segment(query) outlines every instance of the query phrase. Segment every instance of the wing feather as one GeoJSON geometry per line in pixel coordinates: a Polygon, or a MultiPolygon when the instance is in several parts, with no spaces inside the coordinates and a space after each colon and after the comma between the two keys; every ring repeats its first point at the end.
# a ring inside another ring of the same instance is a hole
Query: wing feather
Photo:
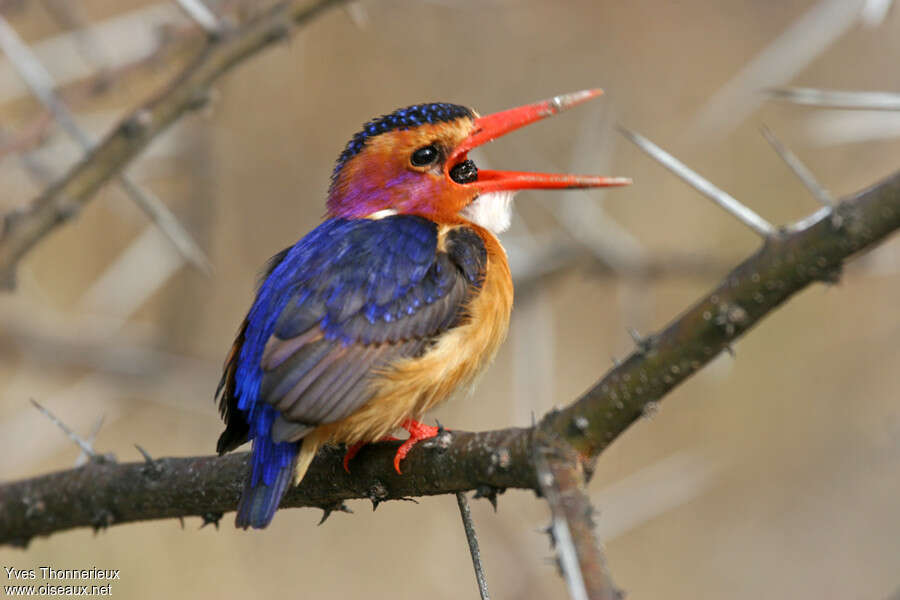
{"type": "MultiPolygon", "coordinates": [[[[253,422],[267,413],[257,409],[268,404],[278,411],[270,427],[273,442],[297,441],[316,425],[338,421],[362,406],[372,395],[370,384],[375,373],[399,359],[418,356],[426,350],[440,334],[465,318],[465,305],[481,284],[486,261],[485,245],[474,231],[464,228],[451,230],[438,250],[438,227],[432,222],[415,216],[395,216],[377,220],[329,220],[273,261],[223,375],[221,409],[231,429],[231,421],[253,422]]],[[[229,442],[233,448],[235,436],[245,431],[235,426],[229,442]]]]}

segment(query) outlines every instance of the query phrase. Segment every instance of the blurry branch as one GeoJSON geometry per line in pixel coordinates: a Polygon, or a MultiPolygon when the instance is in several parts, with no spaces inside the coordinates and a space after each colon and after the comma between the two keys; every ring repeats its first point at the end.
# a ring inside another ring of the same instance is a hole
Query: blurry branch
{"type": "Polygon", "coordinates": [[[0,242],[0,283],[8,288],[14,287],[16,266],[23,256],[51,231],[72,219],[102,185],[115,176],[155,137],[186,112],[202,107],[209,101],[211,84],[232,67],[257,52],[287,37],[291,33],[292,25],[304,25],[329,7],[340,4],[342,0],[291,0],[279,3],[252,21],[232,32],[210,37],[203,50],[158,96],[133,112],[59,181],[48,188],[27,207],[5,215],[0,242]]]}
{"type": "MultiPolygon", "coordinates": [[[[96,101],[112,88],[116,86],[127,88],[140,80],[146,80],[151,72],[161,67],[181,63],[186,56],[197,49],[200,36],[195,26],[178,27],[174,26],[163,27],[158,37],[158,45],[152,52],[136,60],[115,66],[98,66],[99,72],[89,77],[74,81],[66,85],[57,85],[56,92],[63,103],[71,107],[82,110],[90,107],[92,101],[96,101]]],[[[15,136],[0,143],[0,159],[11,153],[17,153],[35,149],[50,137],[53,115],[48,109],[39,109],[38,114],[21,127],[15,136]]]]}
{"type": "MultiPolygon", "coordinates": [[[[287,491],[282,507],[314,506],[332,511],[349,499],[368,498],[374,503],[413,496],[453,493],[475,489],[490,497],[492,491],[510,487],[540,490],[535,454],[536,443],[562,439],[576,451],[580,468],[588,480],[596,456],[652,406],[794,294],[817,281],[835,282],[845,259],[882,241],[900,227],[900,176],[899,172],[838,204],[833,209],[840,217],[837,227],[827,208],[766,238],[761,248],[728,274],[723,281],[661,331],[641,340],[636,349],[573,404],[548,414],[535,426],[477,433],[447,432],[414,448],[404,463],[404,476],[391,469],[396,443],[373,444],[363,448],[353,463],[352,474],[343,472],[341,447],[321,450],[300,486],[287,491]]],[[[143,520],[215,514],[235,510],[246,471],[248,454],[241,453],[218,457],[167,458],[133,463],[91,462],[80,468],[0,485],[0,543],[24,545],[34,537],[79,527],[96,527],[143,520]]]]}
{"type": "MultiPolygon", "coordinates": [[[[36,56],[21,39],[12,27],[0,15],[0,46],[33,93],[44,105],[64,131],[88,154],[95,145],[94,141],[77,123],[74,116],[55,91],[55,83],[52,77],[36,56]]],[[[211,265],[202,250],[162,201],[149,191],[141,187],[128,175],[120,173],[117,177],[120,184],[125,191],[172,243],[189,263],[208,275],[211,271],[211,265]]]]}
{"type": "Polygon", "coordinates": [[[82,57],[96,69],[102,79],[106,77],[111,55],[109,48],[99,42],[89,29],[89,22],[84,13],[82,3],[69,0],[42,0],[43,7],[48,11],[55,22],[63,29],[70,30],[74,33],[77,47],[82,57]]]}
{"type": "Polygon", "coordinates": [[[864,0],[818,0],[780,34],[748,61],[725,83],[715,92],[693,118],[687,127],[697,141],[724,137],[730,133],[767,99],[758,90],[787,83],[830,47],[859,21],[864,0]]]}
{"type": "Polygon", "coordinates": [[[217,16],[204,4],[203,0],[177,0],[179,7],[210,35],[218,35],[223,32],[223,27],[217,16]]]}
{"type": "Polygon", "coordinates": [[[893,0],[866,0],[861,10],[860,19],[865,26],[870,27],[877,27],[883,23],[891,10],[893,4],[893,0]]]}
{"type": "Polygon", "coordinates": [[[616,600],[622,596],[612,581],[597,539],[593,517],[594,510],[584,489],[586,482],[584,467],[573,448],[562,438],[550,438],[543,440],[536,435],[537,442],[534,455],[539,489],[551,508],[551,524],[548,530],[557,553],[558,563],[569,588],[573,600],[616,600]]]}
{"type": "Polygon", "coordinates": [[[867,110],[880,110],[895,111],[900,110],[900,94],[887,92],[870,92],[827,90],[810,88],[794,87],[769,89],[768,93],[772,99],[803,105],[819,107],[867,110]]]}

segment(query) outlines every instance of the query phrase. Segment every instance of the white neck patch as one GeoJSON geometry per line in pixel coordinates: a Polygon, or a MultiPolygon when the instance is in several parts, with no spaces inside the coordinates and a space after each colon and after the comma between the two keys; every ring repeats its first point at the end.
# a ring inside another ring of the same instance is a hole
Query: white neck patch
{"type": "Polygon", "coordinates": [[[462,210],[460,214],[465,218],[495,234],[499,234],[507,230],[511,223],[512,202],[515,192],[511,191],[502,191],[482,194],[462,210]]]}
{"type": "Polygon", "coordinates": [[[397,215],[398,211],[394,209],[383,209],[370,214],[365,216],[365,218],[373,220],[379,220],[391,216],[397,215]]]}

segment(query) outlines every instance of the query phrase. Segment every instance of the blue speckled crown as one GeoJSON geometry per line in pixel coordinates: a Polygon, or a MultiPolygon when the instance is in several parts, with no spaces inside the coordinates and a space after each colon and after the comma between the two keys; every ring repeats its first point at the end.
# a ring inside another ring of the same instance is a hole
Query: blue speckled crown
{"type": "Polygon", "coordinates": [[[370,121],[364,125],[362,130],[353,136],[339,157],[332,175],[333,181],[347,161],[363,149],[368,139],[393,130],[403,130],[422,125],[426,123],[432,124],[452,121],[462,117],[474,118],[472,111],[468,107],[446,103],[426,103],[399,109],[390,114],[379,117],[370,121]]]}

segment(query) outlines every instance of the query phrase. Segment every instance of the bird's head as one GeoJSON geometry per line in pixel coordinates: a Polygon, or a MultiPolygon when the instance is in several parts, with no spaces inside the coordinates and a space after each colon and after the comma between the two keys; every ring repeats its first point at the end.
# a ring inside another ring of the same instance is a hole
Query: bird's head
{"type": "Polygon", "coordinates": [[[415,214],[445,223],[472,221],[497,233],[508,227],[510,202],[515,192],[522,189],[568,189],[626,185],[631,181],[627,178],[479,170],[467,155],[470,150],[514,130],[567,109],[600,95],[602,90],[586,90],[484,116],[466,107],[443,103],[422,104],[408,107],[370,121],[352,138],[339,158],[333,174],[327,205],[331,217],[376,218],[392,214],[415,214]]]}

